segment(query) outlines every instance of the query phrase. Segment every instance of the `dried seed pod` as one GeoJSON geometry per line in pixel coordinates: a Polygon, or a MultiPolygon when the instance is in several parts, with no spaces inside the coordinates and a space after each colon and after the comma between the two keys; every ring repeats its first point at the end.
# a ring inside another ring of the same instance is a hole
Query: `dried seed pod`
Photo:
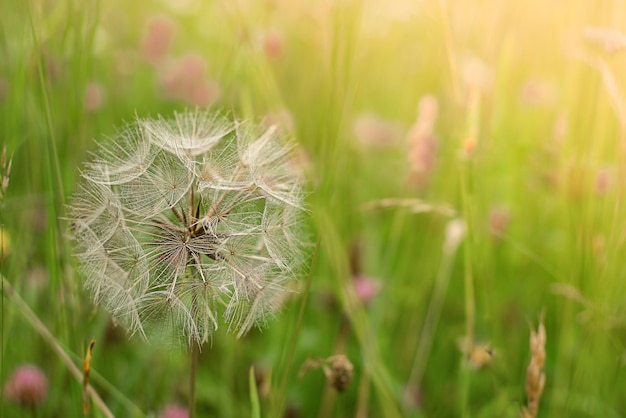
{"type": "Polygon", "coordinates": [[[302,378],[307,371],[312,369],[316,369],[321,367],[330,385],[339,392],[343,392],[348,389],[353,378],[354,368],[350,360],[344,354],[337,354],[324,359],[307,359],[304,364],[303,364],[299,373],[299,378],[302,378]]]}
{"type": "Polygon", "coordinates": [[[353,365],[345,355],[339,354],[330,357],[326,359],[326,363],[324,366],[324,371],[330,384],[339,392],[343,392],[348,389],[353,379],[354,369],[353,365]]]}

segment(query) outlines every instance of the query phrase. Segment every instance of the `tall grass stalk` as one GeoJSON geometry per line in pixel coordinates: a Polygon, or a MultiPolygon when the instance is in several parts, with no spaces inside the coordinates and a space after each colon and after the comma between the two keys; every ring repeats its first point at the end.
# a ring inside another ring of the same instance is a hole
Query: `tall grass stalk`
{"type": "Polygon", "coordinates": [[[447,225],[444,242],[442,248],[442,255],[432,294],[429,299],[429,303],[425,319],[420,333],[418,347],[415,354],[410,371],[408,383],[417,388],[421,387],[423,377],[431,351],[433,341],[436,333],[447,291],[457,250],[463,238],[465,226],[463,222],[459,219],[452,219],[447,225]]]}
{"type": "MultiPolygon", "coordinates": [[[[24,317],[46,342],[53,351],[57,354],[68,370],[75,378],[80,385],[83,381],[83,373],[74,363],[58,341],[55,338],[37,316],[17,293],[9,282],[3,275],[0,275],[4,294],[17,308],[24,317]]],[[[95,405],[103,414],[106,418],[114,418],[114,416],[108,408],[102,399],[92,386],[88,385],[86,389],[95,405]]],[[[133,412],[138,413],[135,409],[133,412]]]]}
{"type": "Polygon", "coordinates": [[[321,238],[318,236],[316,242],[308,272],[297,317],[288,349],[283,372],[276,394],[271,401],[273,401],[271,413],[272,416],[279,416],[284,413],[287,391],[287,386],[293,365],[293,361],[305,311],[311,288],[312,279],[314,275],[315,268],[317,264],[319,248],[321,243],[321,238]]]}

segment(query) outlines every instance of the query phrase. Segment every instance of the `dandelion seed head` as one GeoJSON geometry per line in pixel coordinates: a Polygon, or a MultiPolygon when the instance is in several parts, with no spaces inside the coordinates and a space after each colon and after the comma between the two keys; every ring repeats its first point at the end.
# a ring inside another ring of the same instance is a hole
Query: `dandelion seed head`
{"type": "Polygon", "coordinates": [[[177,114],[171,119],[137,120],[100,145],[93,158],[82,170],[83,180],[72,199],[68,212],[80,271],[86,287],[95,302],[108,310],[116,323],[149,340],[163,337],[188,344],[205,342],[222,321],[241,337],[252,327],[265,325],[274,315],[281,299],[305,258],[306,240],[302,236],[303,194],[303,176],[292,162],[294,147],[282,138],[275,128],[261,128],[245,122],[234,122],[221,115],[196,111],[177,114]]]}

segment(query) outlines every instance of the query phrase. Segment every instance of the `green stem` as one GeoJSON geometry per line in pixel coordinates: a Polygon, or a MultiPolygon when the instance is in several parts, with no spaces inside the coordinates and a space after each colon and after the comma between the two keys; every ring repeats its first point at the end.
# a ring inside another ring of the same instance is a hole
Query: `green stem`
{"type": "MultiPolygon", "coordinates": [[[[337,393],[330,383],[329,381],[325,386],[325,387],[320,404],[321,405],[319,410],[318,417],[323,418],[331,416],[335,402],[337,393]]],[[[346,350],[346,345],[350,330],[350,322],[346,315],[347,314],[342,315],[341,323],[333,351],[333,354],[343,354],[346,350]]]]}
{"type": "Polygon", "coordinates": [[[277,407],[276,416],[281,416],[285,405],[286,399],[285,393],[287,386],[287,381],[290,373],[296,346],[303,317],[311,285],[313,274],[317,260],[321,238],[318,237],[313,255],[305,288],[296,323],[296,327],[294,331],[288,354],[287,364],[280,383],[276,405],[277,407]]]}
{"type": "Polygon", "coordinates": [[[468,347],[473,347],[474,343],[475,304],[475,297],[474,284],[472,270],[472,255],[471,251],[473,238],[472,234],[473,232],[471,197],[468,184],[468,176],[469,166],[463,165],[459,171],[461,188],[462,210],[466,228],[466,244],[464,247],[464,276],[465,298],[466,332],[468,347]]]}
{"type": "Polygon", "coordinates": [[[424,322],[421,332],[419,341],[409,376],[409,383],[413,384],[417,387],[420,387],[432,346],[433,341],[441,314],[451,275],[456,252],[456,248],[453,252],[448,252],[444,251],[440,266],[437,275],[424,322]]]}
{"type": "Polygon", "coordinates": [[[195,406],[196,384],[196,374],[199,352],[199,343],[193,342],[191,346],[190,376],[189,377],[189,418],[195,418],[195,406]]]}

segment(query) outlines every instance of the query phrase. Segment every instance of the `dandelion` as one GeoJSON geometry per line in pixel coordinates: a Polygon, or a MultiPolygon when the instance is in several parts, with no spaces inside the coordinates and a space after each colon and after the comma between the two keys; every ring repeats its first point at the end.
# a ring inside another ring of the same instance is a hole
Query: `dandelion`
{"type": "Polygon", "coordinates": [[[475,91],[480,91],[484,92],[490,90],[493,85],[493,81],[494,77],[492,69],[482,60],[475,56],[469,55],[462,60],[460,68],[460,76],[468,92],[475,91]]]}
{"type": "Polygon", "coordinates": [[[132,334],[139,334],[147,339],[160,334],[198,345],[205,343],[222,320],[241,338],[253,325],[262,326],[280,308],[277,304],[304,258],[300,219],[303,212],[303,178],[291,161],[293,147],[280,140],[274,127],[264,130],[244,122],[233,122],[224,117],[196,111],[176,114],[174,119],[139,120],[127,126],[110,141],[100,145],[93,160],[82,171],[83,181],[73,198],[69,212],[81,272],[95,303],[102,305],[132,334]]]}

